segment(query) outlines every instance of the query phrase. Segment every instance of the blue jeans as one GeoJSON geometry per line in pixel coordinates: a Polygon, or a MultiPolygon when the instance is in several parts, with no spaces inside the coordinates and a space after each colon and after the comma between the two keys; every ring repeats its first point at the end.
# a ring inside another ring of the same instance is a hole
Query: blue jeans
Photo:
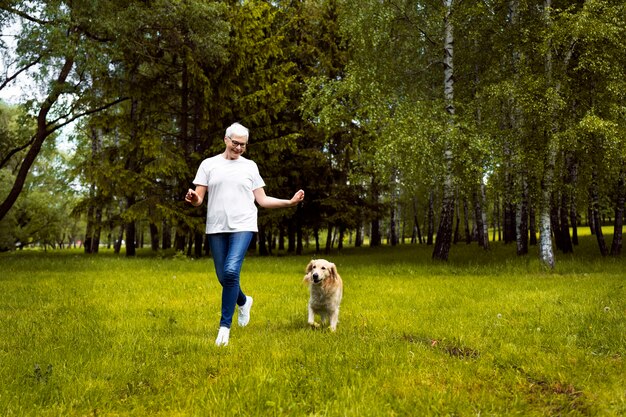
{"type": "Polygon", "coordinates": [[[235,305],[243,306],[246,301],[246,297],[240,287],[240,273],[244,258],[250,243],[253,236],[253,232],[235,232],[233,233],[227,233],[209,234],[208,238],[217,276],[222,288],[222,299],[220,327],[226,327],[230,329],[235,308],[235,305]]]}

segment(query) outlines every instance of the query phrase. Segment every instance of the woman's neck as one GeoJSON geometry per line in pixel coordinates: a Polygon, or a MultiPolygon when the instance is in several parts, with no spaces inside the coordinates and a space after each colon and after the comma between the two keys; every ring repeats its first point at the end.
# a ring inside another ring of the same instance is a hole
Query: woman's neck
{"type": "Polygon", "coordinates": [[[238,154],[232,153],[228,153],[230,152],[226,151],[221,155],[227,160],[236,160],[238,159],[240,155],[238,154]]]}

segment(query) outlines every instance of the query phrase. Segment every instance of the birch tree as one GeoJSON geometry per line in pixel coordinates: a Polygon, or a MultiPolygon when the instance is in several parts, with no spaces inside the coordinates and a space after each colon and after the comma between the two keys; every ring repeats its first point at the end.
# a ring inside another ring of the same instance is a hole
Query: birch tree
{"type": "Polygon", "coordinates": [[[454,193],[454,178],[452,169],[454,156],[451,142],[454,136],[455,128],[454,77],[454,26],[452,18],[453,6],[453,0],[443,0],[444,11],[443,62],[443,73],[444,99],[445,109],[448,116],[448,129],[443,138],[445,142],[443,146],[444,152],[444,175],[442,187],[442,204],[439,227],[438,228],[432,258],[447,261],[452,241],[452,227],[454,215],[455,198],[454,193]]]}

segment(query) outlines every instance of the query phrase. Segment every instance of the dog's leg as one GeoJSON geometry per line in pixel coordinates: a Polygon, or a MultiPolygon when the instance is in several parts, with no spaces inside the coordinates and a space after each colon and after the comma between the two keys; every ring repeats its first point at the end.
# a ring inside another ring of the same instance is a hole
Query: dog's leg
{"type": "Polygon", "coordinates": [[[336,329],[338,322],[339,309],[334,311],[332,311],[330,317],[330,330],[334,332],[336,329]]]}
{"type": "Polygon", "coordinates": [[[319,324],[315,322],[315,314],[311,306],[309,304],[308,311],[308,324],[313,328],[317,328],[321,326],[319,324]]]}

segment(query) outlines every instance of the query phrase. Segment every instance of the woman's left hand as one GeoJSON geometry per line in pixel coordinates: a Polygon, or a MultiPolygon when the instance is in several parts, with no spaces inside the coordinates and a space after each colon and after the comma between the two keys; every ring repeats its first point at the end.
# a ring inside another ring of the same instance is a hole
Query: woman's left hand
{"type": "Polygon", "coordinates": [[[304,196],[305,194],[303,190],[301,189],[297,191],[291,199],[290,202],[291,200],[292,205],[296,205],[304,200],[304,196]]]}

